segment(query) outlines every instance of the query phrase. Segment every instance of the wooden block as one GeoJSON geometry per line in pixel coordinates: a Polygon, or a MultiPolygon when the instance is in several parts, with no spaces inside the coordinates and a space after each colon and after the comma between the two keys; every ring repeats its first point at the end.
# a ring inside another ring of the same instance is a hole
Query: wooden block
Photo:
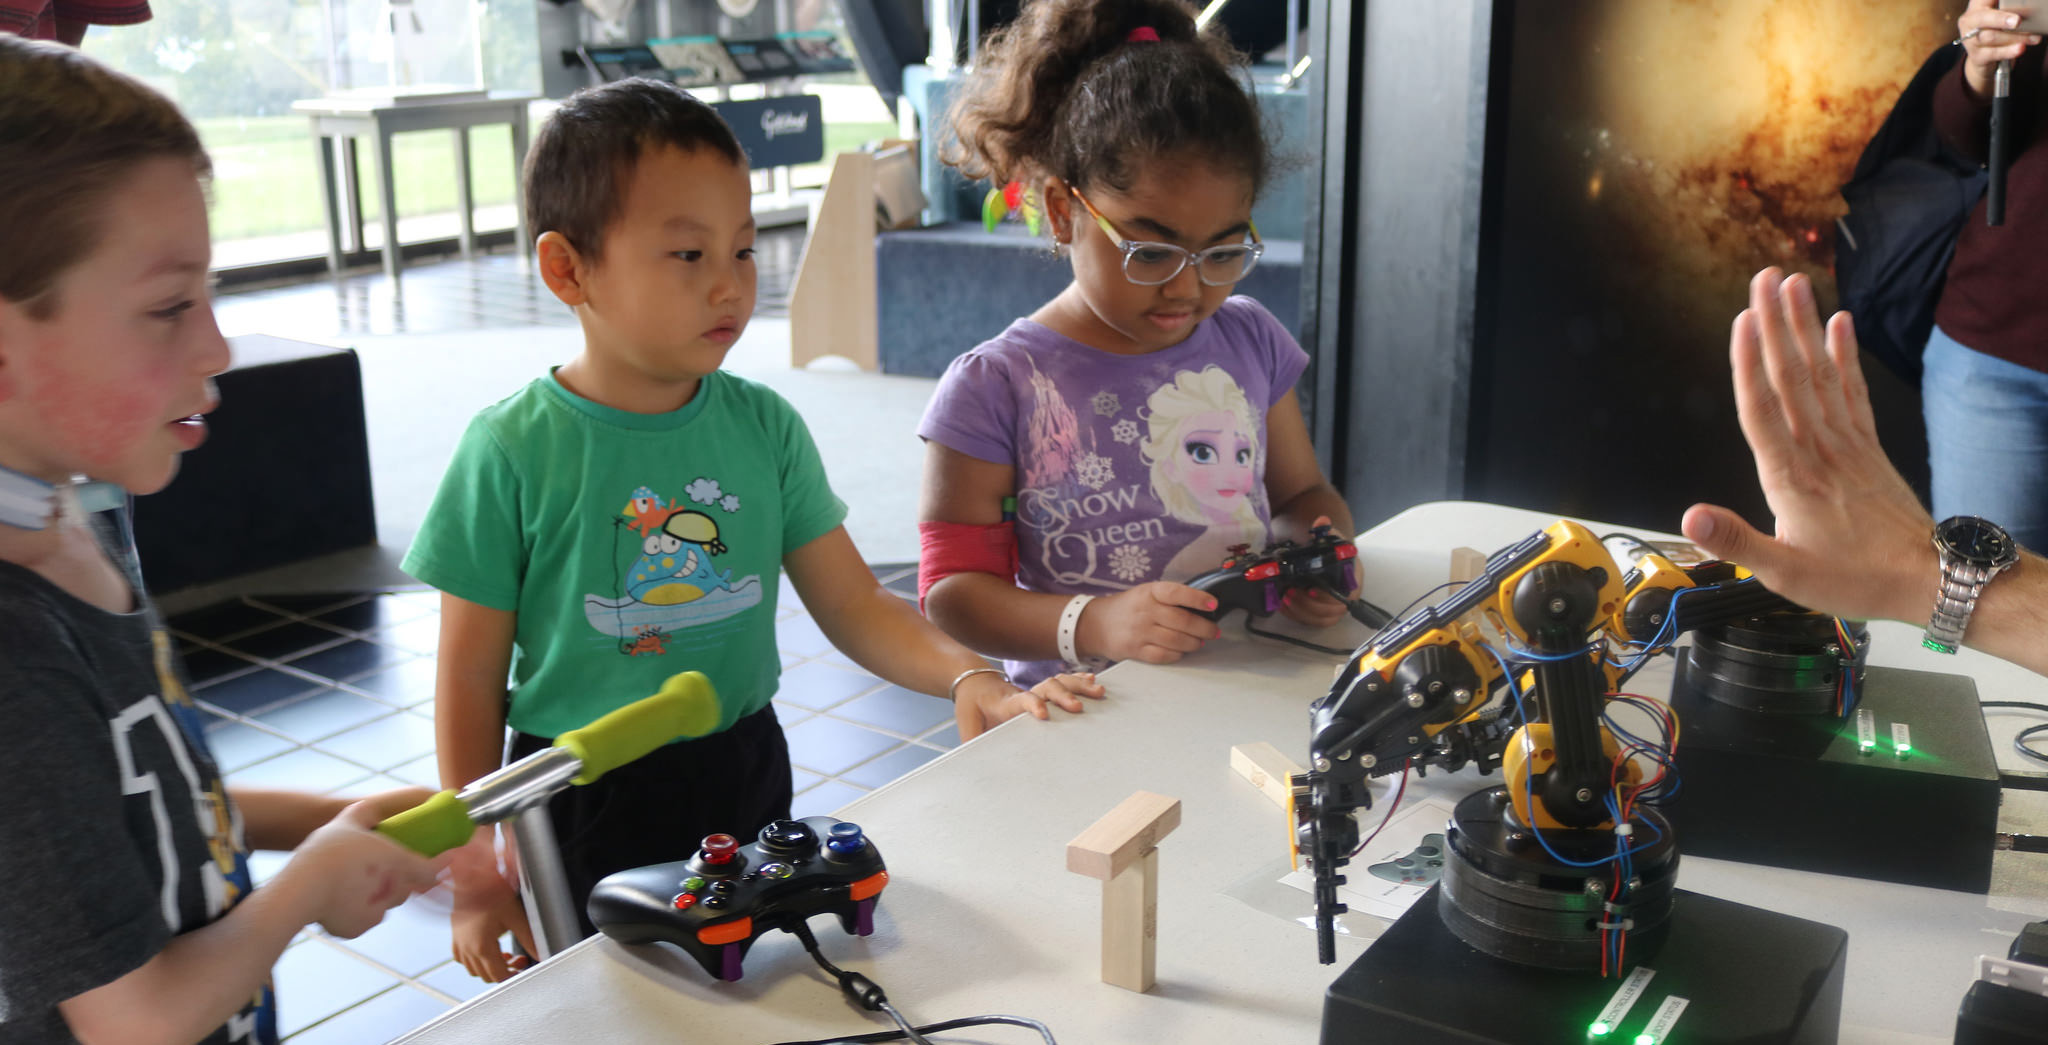
{"type": "Polygon", "coordinates": [[[1157,847],[1148,849],[1126,868],[1103,884],[1101,978],[1104,982],[1140,993],[1147,991],[1155,984],[1157,923],[1157,873],[1158,851],[1157,847]]]}
{"type": "Polygon", "coordinates": [[[1067,869],[1072,872],[1107,881],[1117,876],[1179,825],[1181,813],[1179,800],[1140,790],[1113,809],[1069,843],[1067,851],[1067,869]]]}
{"type": "Polygon", "coordinates": [[[1451,550],[1449,580],[1454,581],[1471,581],[1483,574],[1487,559],[1486,554],[1470,547],[1458,547],[1451,550]]]}
{"type": "Polygon", "coordinates": [[[1232,746],[1230,762],[1232,768],[1274,802],[1284,808],[1288,805],[1291,776],[1299,774],[1304,771],[1269,742],[1232,746]]]}

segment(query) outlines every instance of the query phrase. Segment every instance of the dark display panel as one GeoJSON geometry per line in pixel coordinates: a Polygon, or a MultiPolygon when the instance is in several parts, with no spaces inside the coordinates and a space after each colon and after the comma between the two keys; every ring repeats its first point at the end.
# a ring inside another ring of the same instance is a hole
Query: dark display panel
{"type": "MultiPolygon", "coordinates": [[[[1497,16],[1466,490],[1475,499],[1673,530],[1686,506],[1701,499],[1728,504],[1768,530],[1769,519],[1735,418],[1727,361],[1728,331],[1757,269],[1776,264],[1814,276],[1824,307],[1832,308],[1833,224],[1845,209],[1838,190],[1905,83],[1935,46],[1953,38],[1962,3],[1927,0],[1709,0],[1648,4],[1635,0],[1504,3],[1497,16]]],[[[1884,442],[1896,462],[1923,490],[1926,465],[1917,391],[1875,371],[1870,376],[1884,442]]]]}

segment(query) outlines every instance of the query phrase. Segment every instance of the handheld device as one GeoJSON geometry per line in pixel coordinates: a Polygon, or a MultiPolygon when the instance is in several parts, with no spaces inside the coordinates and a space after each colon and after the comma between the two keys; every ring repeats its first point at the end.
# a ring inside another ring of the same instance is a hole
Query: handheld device
{"type": "Polygon", "coordinates": [[[740,980],[744,956],[758,937],[775,928],[799,934],[810,915],[834,913],[847,933],[865,937],[873,932],[872,911],[889,877],[879,851],[857,825],[822,815],[798,820],[778,820],[763,828],[755,842],[743,846],[726,833],[707,836],[690,859],[623,871],[606,877],[593,888],[587,909],[592,922],[604,934],[625,943],[666,942],[680,947],[717,980],[740,980]]]}
{"type": "Polygon", "coordinates": [[[1243,609],[1249,617],[1263,617],[1279,611],[1289,591],[1324,591],[1344,602],[1354,618],[1369,628],[1378,628],[1391,621],[1391,615],[1360,598],[1355,544],[1337,537],[1330,526],[1316,527],[1305,545],[1283,540],[1254,555],[1248,545],[1235,546],[1223,565],[1190,581],[1190,586],[1215,596],[1218,606],[1212,611],[1193,611],[1211,620],[1219,620],[1234,610],[1243,609]]]}

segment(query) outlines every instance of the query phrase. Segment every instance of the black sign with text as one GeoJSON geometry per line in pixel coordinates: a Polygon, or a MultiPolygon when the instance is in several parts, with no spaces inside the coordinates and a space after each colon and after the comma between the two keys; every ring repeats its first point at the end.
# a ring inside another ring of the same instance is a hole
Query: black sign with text
{"type": "Polygon", "coordinates": [[[824,139],[821,101],[817,96],[801,94],[760,99],[717,102],[714,107],[733,129],[753,168],[762,169],[816,162],[824,158],[824,139]]]}

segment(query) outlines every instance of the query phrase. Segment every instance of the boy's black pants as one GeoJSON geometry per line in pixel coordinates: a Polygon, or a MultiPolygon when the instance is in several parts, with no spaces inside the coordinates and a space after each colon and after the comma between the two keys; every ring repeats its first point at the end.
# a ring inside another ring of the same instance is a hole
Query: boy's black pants
{"type": "MultiPolygon", "coordinates": [[[[688,858],[707,834],[728,833],[747,845],[765,824],[791,815],[792,775],[786,740],[772,706],[745,717],[723,732],[664,746],[634,762],[616,768],[587,786],[569,787],[551,799],[549,810],[577,917],[585,936],[596,933],[586,911],[588,895],[601,878],[621,870],[688,858]]],[[[552,745],[552,739],[514,732],[510,761],[552,745]]]]}

